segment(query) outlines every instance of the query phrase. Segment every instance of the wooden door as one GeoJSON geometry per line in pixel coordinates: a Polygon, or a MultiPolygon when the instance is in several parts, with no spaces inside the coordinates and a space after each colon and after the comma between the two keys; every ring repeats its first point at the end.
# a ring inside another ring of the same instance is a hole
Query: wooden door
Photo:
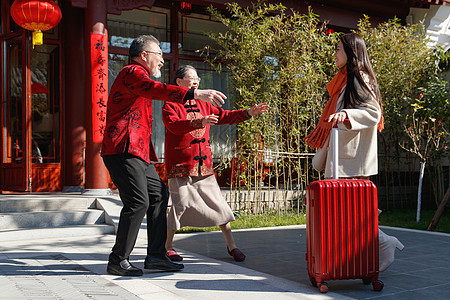
{"type": "Polygon", "coordinates": [[[30,146],[31,136],[30,125],[27,117],[30,112],[29,89],[28,87],[30,74],[27,65],[28,54],[25,45],[25,35],[19,35],[3,40],[1,45],[2,57],[2,101],[1,117],[2,127],[2,157],[0,178],[1,190],[14,191],[31,191],[30,164],[30,146]]]}
{"type": "Polygon", "coordinates": [[[30,73],[30,88],[31,112],[29,118],[31,126],[31,166],[32,192],[49,191],[57,191],[62,189],[61,156],[61,106],[60,68],[61,63],[60,58],[60,48],[58,44],[45,44],[37,46],[30,50],[30,61],[29,65],[30,73]]]}
{"type": "Polygon", "coordinates": [[[26,33],[6,39],[2,41],[2,69],[3,73],[1,118],[2,126],[2,158],[0,172],[0,187],[2,191],[25,191],[30,192],[57,191],[62,189],[61,157],[61,125],[60,49],[58,44],[45,44],[32,48],[29,41],[26,37],[26,33]]]}

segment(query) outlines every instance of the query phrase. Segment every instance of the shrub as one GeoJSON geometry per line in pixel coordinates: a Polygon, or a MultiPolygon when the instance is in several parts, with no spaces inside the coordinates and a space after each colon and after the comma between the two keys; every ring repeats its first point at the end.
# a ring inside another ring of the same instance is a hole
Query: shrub
{"type": "MultiPolygon", "coordinates": [[[[206,60],[219,71],[226,67],[231,75],[235,96],[234,103],[237,108],[248,108],[257,103],[266,102],[272,107],[269,112],[238,125],[238,146],[234,154],[243,166],[236,182],[258,188],[264,179],[262,169],[266,171],[265,183],[302,190],[318,174],[311,171],[309,160],[312,150],[302,140],[314,127],[328,99],[325,86],[337,72],[333,56],[340,33],[326,34],[326,24],[320,23],[317,15],[311,10],[304,14],[289,10],[281,4],[275,4],[259,1],[250,8],[244,8],[235,3],[227,3],[227,15],[210,7],[210,14],[229,28],[225,33],[209,33],[209,37],[220,46],[215,57],[208,56],[209,51],[205,51],[206,60]]],[[[439,72],[440,52],[426,48],[426,38],[422,25],[403,26],[397,18],[372,28],[368,16],[360,21],[356,32],[364,38],[379,83],[384,105],[385,129],[382,133],[382,141],[389,141],[381,147],[398,158],[402,150],[399,146],[407,137],[404,127],[406,114],[419,91],[439,72]]],[[[391,162],[385,162],[387,166],[396,165],[391,162]]]]}

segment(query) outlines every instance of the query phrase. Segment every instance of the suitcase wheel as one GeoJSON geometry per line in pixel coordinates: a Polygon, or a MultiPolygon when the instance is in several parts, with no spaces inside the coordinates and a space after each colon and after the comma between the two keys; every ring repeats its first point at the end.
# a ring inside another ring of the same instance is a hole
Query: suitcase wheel
{"type": "Polygon", "coordinates": [[[315,278],[313,276],[312,278],[311,276],[310,281],[313,287],[317,287],[317,283],[315,278]]]}
{"type": "Polygon", "coordinates": [[[326,282],[322,282],[319,286],[319,289],[321,293],[327,293],[328,291],[328,284],[326,282]]]}
{"type": "Polygon", "coordinates": [[[373,287],[374,290],[377,291],[381,291],[383,289],[384,285],[384,283],[382,281],[378,280],[377,280],[372,283],[373,287]]]}
{"type": "Polygon", "coordinates": [[[372,278],[370,277],[366,277],[362,278],[363,283],[367,285],[371,283],[372,283],[372,278]]]}

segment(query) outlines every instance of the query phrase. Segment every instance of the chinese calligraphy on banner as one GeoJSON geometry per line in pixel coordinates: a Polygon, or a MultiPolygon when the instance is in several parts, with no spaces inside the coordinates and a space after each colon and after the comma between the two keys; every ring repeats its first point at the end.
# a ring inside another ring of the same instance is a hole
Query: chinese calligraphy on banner
{"type": "Polygon", "coordinates": [[[93,143],[101,143],[103,138],[105,128],[106,116],[106,107],[108,96],[108,46],[107,33],[105,29],[105,34],[99,33],[91,33],[91,52],[92,86],[91,84],[92,92],[92,119],[93,143]]]}

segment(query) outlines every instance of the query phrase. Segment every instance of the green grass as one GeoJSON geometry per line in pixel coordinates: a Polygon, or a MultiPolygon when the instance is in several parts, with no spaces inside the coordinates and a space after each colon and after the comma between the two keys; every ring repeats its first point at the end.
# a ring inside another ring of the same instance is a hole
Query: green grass
{"type": "MultiPolygon", "coordinates": [[[[396,210],[394,211],[384,211],[380,214],[379,219],[379,224],[387,226],[399,227],[412,229],[427,230],[428,227],[436,211],[432,210],[421,211],[421,215],[420,222],[416,223],[416,210],[396,210]]],[[[450,233],[450,214],[448,208],[447,208],[442,215],[436,228],[435,231],[440,232],[450,233]]]]}
{"type": "MultiPolygon", "coordinates": [[[[295,212],[272,212],[270,213],[258,215],[244,214],[236,216],[236,221],[231,223],[232,229],[242,229],[293,225],[306,224],[306,215],[303,213],[298,214],[295,212]]],[[[379,218],[379,224],[381,225],[406,228],[423,230],[427,229],[435,212],[431,210],[421,211],[421,221],[416,224],[416,210],[398,210],[396,211],[384,211],[379,218]]],[[[450,233],[450,214],[447,209],[442,216],[435,231],[440,232],[450,233]]],[[[196,228],[194,227],[185,227],[179,230],[178,233],[203,232],[218,231],[221,229],[217,226],[215,227],[196,228]]]]}
{"type": "MultiPolygon", "coordinates": [[[[270,212],[270,213],[258,215],[244,214],[236,216],[236,221],[232,222],[231,225],[232,229],[243,229],[252,228],[269,227],[282,226],[293,225],[306,224],[306,215],[303,213],[297,214],[297,212],[280,212],[279,214],[276,212],[270,212]]],[[[192,227],[185,227],[176,232],[178,233],[201,232],[218,231],[221,229],[217,226],[215,227],[196,228],[192,227]]]]}

